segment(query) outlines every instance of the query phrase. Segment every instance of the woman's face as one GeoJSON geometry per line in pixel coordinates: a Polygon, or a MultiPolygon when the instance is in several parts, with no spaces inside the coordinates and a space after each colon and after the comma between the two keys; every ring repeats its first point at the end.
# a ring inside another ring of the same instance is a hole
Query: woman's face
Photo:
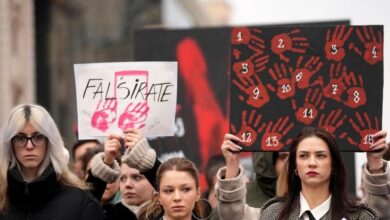
{"type": "Polygon", "coordinates": [[[14,152],[17,159],[20,165],[22,173],[25,177],[32,178],[36,178],[38,173],[39,168],[45,157],[47,149],[47,144],[48,142],[46,137],[41,134],[28,122],[26,122],[25,127],[17,134],[13,137],[11,141],[14,152]]]}
{"type": "Polygon", "coordinates": [[[117,192],[118,190],[119,181],[116,181],[112,183],[108,183],[104,192],[101,199],[102,203],[104,204],[110,201],[117,192]]]}
{"type": "Polygon", "coordinates": [[[159,200],[165,212],[166,217],[169,219],[191,219],[192,211],[194,207],[196,202],[200,197],[200,190],[196,186],[195,180],[193,178],[189,173],[182,171],[169,170],[164,173],[160,181],[159,196],[159,200]]]}
{"type": "Polygon", "coordinates": [[[134,205],[138,206],[149,200],[153,199],[153,187],[149,182],[137,169],[131,168],[125,164],[121,164],[121,173],[119,179],[119,186],[122,198],[123,198],[126,204],[130,205],[134,205]]]}
{"type": "Polygon", "coordinates": [[[321,139],[317,137],[307,137],[299,143],[297,148],[296,163],[298,174],[301,180],[302,187],[316,187],[320,186],[325,185],[329,186],[331,171],[332,173],[332,160],[328,145],[321,139]]]}

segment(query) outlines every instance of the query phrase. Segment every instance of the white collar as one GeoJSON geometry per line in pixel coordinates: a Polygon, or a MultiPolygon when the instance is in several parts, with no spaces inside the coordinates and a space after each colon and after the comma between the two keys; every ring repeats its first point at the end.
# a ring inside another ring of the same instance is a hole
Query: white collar
{"type": "Polygon", "coordinates": [[[302,193],[301,191],[300,196],[300,211],[299,218],[301,218],[304,220],[308,220],[309,218],[305,211],[309,210],[317,220],[318,220],[326,214],[330,208],[331,199],[331,195],[329,195],[329,196],[323,203],[311,210],[310,211],[310,207],[307,202],[302,193]]]}

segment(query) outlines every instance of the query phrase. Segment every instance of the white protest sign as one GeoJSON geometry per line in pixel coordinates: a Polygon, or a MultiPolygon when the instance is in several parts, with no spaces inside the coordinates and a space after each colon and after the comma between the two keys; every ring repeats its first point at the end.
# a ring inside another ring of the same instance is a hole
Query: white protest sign
{"type": "Polygon", "coordinates": [[[93,139],[107,136],[112,133],[121,134],[129,128],[138,128],[146,137],[155,136],[173,136],[177,96],[177,62],[119,62],[117,63],[102,63],[74,64],[74,68],[76,87],[79,139],[93,139]]]}

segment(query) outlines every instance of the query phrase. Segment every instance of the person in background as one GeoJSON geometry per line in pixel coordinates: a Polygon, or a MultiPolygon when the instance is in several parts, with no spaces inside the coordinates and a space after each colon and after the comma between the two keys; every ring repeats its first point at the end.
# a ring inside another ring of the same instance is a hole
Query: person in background
{"type": "Polygon", "coordinates": [[[276,187],[279,175],[281,171],[285,165],[288,158],[289,152],[254,152],[252,158],[253,168],[256,174],[255,180],[247,183],[247,188],[246,201],[249,206],[256,207],[260,208],[266,201],[276,196],[276,187]]]}
{"type": "Polygon", "coordinates": [[[85,178],[85,172],[83,172],[82,165],[82,159],[88,149],[93,149],[91,148],[99,149],[103,149],[102,145],[98,140],[94,139],[88,139],[86,140],[79,140],[75,143],[74,144],[72,148],[72,166],[73,172],[82,180],[86,179],[85,178]]]}
{"type": "Polygon", "coordinates": [[[67,220],[71,219],[76,220],[102,220],[104,216],[101,208],[99,204],[86,189],[88,188],[80,179],[69,170],[68,165],[68,158],[64,152],[65,147],[62,138],[54,121],[47,111],[41,106],[32,104],[24,104],[14,107],[10,112],[0,133],[0,220],[7,220],[29,219],[34,220],[67,220]]]}
{"type": "MultiPolygon", "coordinates": [[[[96,199],[100,199],[105,216],[111,215],[110,213],[112,212],[114,205],[121,201],[121,194],[119,190],[119,182],[118,180],[111,183],[107,183],[104,191],[101,197],[96,199]]],[[[82,169],[86,176],[91,167],[91,161],[94,156],[99,153],[103,150],[99,148],[88,148],[86,152],[82,158],[82,169]]],[[[120,162],[118,158],[115,160],[119,163],[120,162]]]]}
{"type": "Polygon", "coordinates": [[[218,171],[220,168],[225,166],[225,160],[223,156],[221,155],[215,155],[211,157],[210,157],[206,166],[206,172],[205,170],[206,180],[208,185],[208,189],[203,197],[208,199],[214,209],[217,207],[217,202],[215,194],[215,185],[217,181],[217,177],[216,175],[218,171]]]}
{"type": "MultiPolygon", "coordinates": [[[[156,169],[151,169],[142,173],[133,166],[123,162],[121,165],[114,159],[120,155],[120,147],[132,148],[135,145],[145,145],[149,146],[147,141],[137,129],[129,129],[122,135],[111,134],[106,138],[104,145],[104,151],[94,156],[91,162],[90,169],[87,176],[87,182],[94,186],[94,194],[97,198],[101,198],[106,185],[115,181],[119,181],[119,187],[121,194],[121,201],[113,206],[106,214],[105,220],[126,220],[139,219],[144,210],[144,208],[153,198],[155,191],[151,183],[155,182],[156,174],[156,169]]],[[[142,164],[149,163],[149,164],[159,166],[159,162],[154,154],[140,162],[139,164],[142,168],[142,164]]]]}

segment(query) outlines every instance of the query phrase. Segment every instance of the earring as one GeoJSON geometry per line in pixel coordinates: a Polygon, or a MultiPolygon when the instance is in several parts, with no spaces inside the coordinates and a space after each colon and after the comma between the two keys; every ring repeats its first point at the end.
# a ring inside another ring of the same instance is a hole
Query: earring
{"type": "Polygon", "coordinates": [[[294,171],[295,175],[297,175],[298,177],[298,172],[296,168],[294,171]]]}
{"type": "MultiPolygon", "coordinates": [[[[197,220],[206,220],[210,218],[213,214],[214,210],[210,202],[206,199],[201,198],[196,201],[195,207],[202,207],[204,211],[210,213],[207,216],[207,217],[202,218],[202,216],[196,216],[196,214],[195,214],[193,209],[192,213],[192,217],[197,220]]],[[[198,214],[200,214],[199,212],[198,214]]]]}

